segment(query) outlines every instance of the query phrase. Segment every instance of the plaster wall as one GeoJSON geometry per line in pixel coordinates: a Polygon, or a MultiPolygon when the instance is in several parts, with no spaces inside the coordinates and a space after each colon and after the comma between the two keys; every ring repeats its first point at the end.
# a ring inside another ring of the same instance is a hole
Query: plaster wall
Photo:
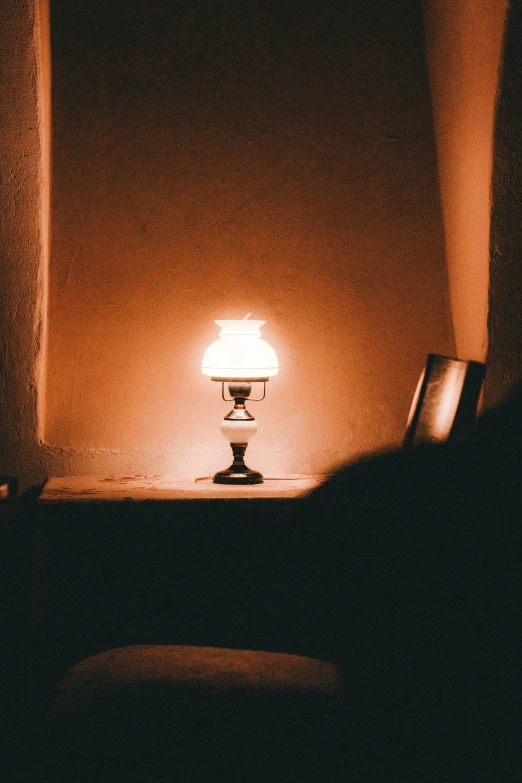
{"type": "MultiPolygon", "coordinates": [[[[148,435],[123,443],[118,438],[100,438],[94,443],[80,433],[72,435],[71,422],[57,416],[48,431],[52,433],[52,445],[42,442],[45,384],[41,383],[45,367],[45,339],[48,163],[46,161],[48,117],[45,97],[49,98],[48,69],[46,73],[45,0],[5,0],[0,4],[0,108],[3,128],[0,138],[1,290],[3,318],[0,325],[0,446],[3,471],[19,476],[22,487],[40,481],[47,474],[77,472],[162,471],[177,461],[192,437],[194,464],[212,469],[223,453],[217,432],[210,436],[222,411],[215,388],[196,374],[200,351],[214,337],[212,318],[223,315],[243,315],[246,307],[269,319],[267,334],[282,356],[282,374],[272,382],[268,401],[256,410],[267,437],[272,427],[270,448],[263,445],[265,457],[279,446],[287,455],[301,451],[312,456],[307,469],[351,456],[399,438],[411,389],[426,350],[452,351],[449,322],[441,302],[444,295],[441,236],[419,22],[414,3],[389,4],[388,14],[373,28],[360,6],[351,21],[351,38],[355,41],[345,82],[339,82],[339,70],[343,64],[338,50],[333,57],[336,91],[329,87],[322,105],[318,97],[326,77],[323,69],[315,83],[315,101],[304,101],[311,124],[308,144],[279,145],[280,154],[295,150],[290,162],[299,157],[312,165],[302,167],[308,196],[304,223],[293,230],[293,246],[305,245],[307,253],[287,253],[289,241],[281,241],[281,216],[296,197],[299,204],[302,200],[302,188],[288,194],[280,208],[265,209],[266,203],[256,206],[264,215],[269,236],[253,226],[270,271],[286,260],[263,294],[260,286],[261,271],[254,272],[256,299],[239,295],[233,300],[206,293],[207,303],[185,318],[192,326],[170,387],[169,407],[166,404],[165,379],[154,375],[153,384],[164,385],[158,420],[179,421],[181,413],[198,430],[183,441],[166,443],[165,434],[155,440],[153,428],[144,427],[148,435]],[[335,221],[326,221],[328,232],[323,230],[324,214],[335,215],[327,198],[323,215],[315,207],[329,189],[324,182],[330,178],[340,193],[335,156],[342,164],[350,199],[335,221]],[[317,179],[306,179],[307,173],[325,158],[313,150],[327,105],[327,133],[319,138],[332,160],[317,191],[317,179]],[[422,314],[414,277],[420,277],[437,302],[422,314]],[[330,405],[341,405],[340,434],[321,427],[330,405]],[[398,287],[405,285],[413,295],[402,316],[385,310],[387,301],[402,305],[398,287]],[[327,275],[322,275],[316,259],[315,272],[300,278],[300,270],[323,254],[318,242],[328,253],[327,275]],[[294,290],[308,290],[298,301],[304,308],[284,308],[291,269],[294,290]],[[342,121],[332,121],[332,102],[344,97],[342,121]],[[290,403],[288,429],[276,418],[283,402],[290,403]],[[331,238],[347,216],[350,228],[335,243],[331,238]],[[178,369],[189,354],[192,362],[183,385],[178,369]],[[205,461],[199,460],[201,444],[214,437],[205,461]],[[394,168],[407,176],[394,186],[389,174],[394,168]],[[440,321],[439,337],[431,329],[432,322],[440,321]],[[311,440],[310,420],[318,423],[311,440]],[[303,390],[303,379],[315,378],[303,390]],[[404,266],[396,260],[404,250],[404,266]],[[277,257],[277,264],[270,265],[270,258],[277,257]],[[204,407],[193,407],[193,399],[204,407]],[[391,204],[387,221],[383,217],[391,204]],[[397,289],[390,281],[395,276],[397,289]]],[[[470,19],[476,36],[456,34],[471,3],[424,2],[433,105],[436,119],[438,162],[444,204],[445,238],[452,291],[452,313],[460,355],[482,356],[484,345],[482,292],[484,285],[483,240],[481,245],[482,266],[475,264],[469,251],[470,231],[461,215],[462,230],[469,243],[456,251],[458,229],[448,227],[448,214],[456,218],[460,186],[444,188],[443,181],[464,182],[471,149],[485,150],[489,144],[478,110],[472,113],[482,130],[479,146],[469,144],[462,150],[460,168],[458,125],[449,133],[451,111],[443,112],[446,101],[455,108],[457,96],[463,97],[458,117],[469,96],[463,95],[462,80],[472,85],[475,97],[487,83],[486,115],[491,118],[495,52],[484,55],[484,42],[492,41],[498,53],[499,29],[505,3],[473,3],[479,15],[470,19]],[[468,282],[479,276],[479,294],[470,295],[466,306],[468,282]],[[468,63],[473,47],[482,54],[473,67],[468,63]],[[460,68],[448,68],[453,48],[460,68]],[[492,24],[485,24],[484,13],[492,13],[492,24]],[[440,86],[445,69],[449,80],[440,86]],[[488,62],[485,82],[481,70],[488,62]],[[448,130],[444,144],[442,129],[448,130]]],[[[132,421],[159,401],[153,396],[143,405],[144,392],[128,404],[117,394],[118,385],[131,388],[141,373],[146,376],[151,362],[130,364],[131,372],[120,371],[109,389],[106,382],[99,387],[116,400],[104,404],[101,421],[114,418],[121,432],[125,421],[132,421]]],[[[171,333],[165,328],[167,307],[157,325],[158,342],[146,329],[140,347],[129,331],[132,354],[157,357],[152,368],[160,363],[159,353],[168,354],[159,344],[180,345],[179,316],[171,333]]],[[[240,231],[234,256],[228,247],[220,251],[216,241],[205,252],[216,260],[213,269],[222,269],[221,288],[224,280],[236,282],[235,262],[251,256],[253,244],[240,231]],[[225,254],[235,260],[223,269],[225,254]]],[[[499,390],[509,385],[513,366],[518,366],[516,340],[506,337],[506,351],[494,381],[499,390]]],[[[509,321],[502,318],[502,298],[511,294],[509,270],[502,285],[491,291],[497,297],[491,327],[509,334],[509,321]]],[[[161,272],[152,286],[153,298],[141,297],[151,303],[159,290],[167,298],[169,275],[161,272]]],[[[295,176],[295,166],[287,168],[288,177],[274,178],[274,167],[268,170],[266,192],[295,176]]],[[[129,290],[128,276],[132,265],[122,268],[111,292],[129,290]]],[[[249,116],[265,117],[267,127],[284,91],[275,94],[270,113],[264,113],[261,105],[249,116]]],[[[98,319],[101,336],[94,345],[111,340],[110,321],[98,319]]],[[[501,178],[516,195],[515,169],[505,169],[501,178]]],[[[120,248],[122,236],[134,240],[123,221],[124,231],[114,230],[112,243],[120,248]]],[[[90,339],[83,346],[82,360],[96,363],[90,339]]],[[[151,211],[162,197],[151,175],[151,211]]],[[[84,375],[81,384],[95,386],[103,373],[84,375]]],[[[114,109],[102,82],[107,76],[99,76],[99,86],[107,101],[106,114],[114,109]]],[[[187,294],[188,285],[181,300],[200,306],[199,294],[187,294]]],[[[147,263],[137,265],[150,292],[150,278],[147,263]]],[[[481,181],[482,205],[475,214],[484,216],[485,177],[481,181]]],[[[66,331],[74,321],[75,304],[64,321],[66,331]]],[[[89,407],[76,408],[77,420],[90,415],[89,407]]],[[[165,134],[154,131],[149,138],[164,143],[165,134]]],[[[499,270],[507,268],[498,254],[493,259],[499,270]]],[[[97,267],[102,288],[105,284],[103,264],[97,267]]],[[[306,92],[306,79],[302,82],[298,103],[306,92]]],[[[498,141],[498,157],[506,151],[501,140],[498,141]]],[[[141,57],[131,39],[128,50],[141,57]]],[[[278,465],[289,464],[280,452],[278,465]]],[[[515,129],[518,119],[503,127],[515,129]]],[[[49,385],[63,382],[59,374],[49,385]]],[[[193,166],[194,149],[186,166],[193,166]]],[[[85,178],[78,177],[80,188],[85,186],[85,178]]],[[[91,152],[91,147],[83,149],[84,157],[91,152]]],[[[110,166],[103,176],[110,180],[110,166]]],[[[256,157],[262,164],[268,155],[256,157]]],[[[266,71],[263,85],[270,84],[266,71]]],[[[149,84],[141,85],[143,95],[149,84]]],[[[99,214],[107,209],[107,199],[99,214]]]]}
{"type": "Polygon", "coordinates": [[[268,385],[267,400],[253,408],[261,429],[249,448],[250,463],[267,473],[326,470],[347,459],[400,442],[416,379],[429,351],[453,354],[435,154],[420,5],[407,1],[304,2],[271,8],[263,3],[113,3],[52,1],[53,103],[53,174],[47,394],[45,438],[52,457],[73,472],[171,472],[202,475],[228,463],[228,448],[217,427],[227,409],[216,386],[199,373],[202,351],[217,335],[214,318],[252,316],[268,321],[263,333],[279,354],[281,371],[268,385]]]}
{"type": "Polygon", "coordinates": [[[489,264],[490,196],[495,105],[502,57],[503,37],[508,0],[423,0],[427,63],[429,67],[441,198],[442,203],[452,316],[458,358],[484,361],[487,353],[488,335],[487,331],[489,264]]]}
{"type": "Polygon", "coordinates": [[[40,7],[34,3],[17,0],[4,0],[0,5],[0,309],[0,448],[2,472],[19,477],[22,487],[41,477],[45,469],[39,440],[38,409],[41,405],[45,311],[45,255],[47,216],[45,212],[46,166],[42,151],[45,146],[44,94],[45,90],[43,69],[46,57],[42,42],[40,7]]]}
{"type": "Polygon", "coordinates": [[[499,100],[495,133],[495,147],[492,188],[493,200],[491,222],[491,257],[488,372],[485,390],[485,404],[490,407],[499,403],[522,378],[522,187],[522,149],[521,145],[522,107],[522,4],[514,1],[511,5],[506,32],[504,67],[499,100]]]}

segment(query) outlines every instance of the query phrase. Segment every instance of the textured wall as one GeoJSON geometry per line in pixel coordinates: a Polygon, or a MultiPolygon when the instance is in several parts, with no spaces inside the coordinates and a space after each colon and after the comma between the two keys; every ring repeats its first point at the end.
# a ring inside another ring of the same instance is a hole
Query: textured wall
{"type": "MultiPolygon", "coordinates": [[[[111,120],[131,119],[147,146],[160,147],[143,173],[139,155],[128,173],[106,165],[98,170],[98,187],[122,196],[123,207],[103,200],[96,225],[93,214],[62,204],[82,226],[92,256],[72,264],[62,301],[53,301],[52,318],[62,312],[65,329],[75,336],[79,350],[65,351],[62,369],[54,368],[49,388],[59,391],[49,423],[52,445],[39,444],[44,408],[42,336],[44,332],[47,208],[45,23],[45,2],[4,0],[0,5],[1,215],[1,451],[4,471],[18,474],[24,487],[49,473],[165,470],[189,454],[192,466],[212,469],[224,453],[215,425],[222,411],[214,386],[197,375],[198,355],[213,336],[213,317],[244,314],[246,292],[236,289],[238,260],[249,259],[248,309],[269,319],[267,334],[281,353],[283,372],[272,384],[268,401],[257,407],[261,427],[258,464],[265,469],[269,455],[276,455],[274,468],[307,463],[312,468],[398,438],[418,367],[426,350],[451,350],[451,337],[441,301],[444,291],[431,132],[416,3],[382,4],[355,4],[348,32],[333,19],[338,45],[316,71],[321,33],[309,31],[306,43],[278,55],[294,66],[275,77],[268,62],[242,88],[221,78],[238,52],[234,37],[226,37],[216,61],[203,35],[191,58],[188,41],[179,78],[195,99],[179,103],[178,131],[191,130],[191,110],[199,101],[200,140],[172,134],[172,84],[167,54],[156,54],[123,30],[117,47],[106,51],[109,73],[88,69],[80,95],[105,101],[105,113],[95,123],[88,111],[74,118],[61,154],[70,154],[71,138],[87,142],[77,155],[70,179],[96,209],[96,184],[81,175],[92,153],[126,163],[141,146],[110,127],[111,120]],[[102,238],[102,262],[94,261],[93,303],[84,338],[81,310],[88,312],[76,274],[85,275],[93,258],[91,240],[102,238]],[[257,133],[224,141],[219,117],[229,118],[232,104],[244,127],[255,120],[257,133]],[[59,398],[71,399],[71,358],[75,355],[81,376],[69,418],[59,398]],[[136,217],[159,215],[145,225],[165,226],[163,236],[140,238],[136,217]],[[272,117],[295,116],[296,106],[302,113],[285,138],[272,117]],[[104,409],[85,404],[85,390],[98,385],[104,409]],[[182,152],[176,178],[170,179],[169,145],[182,152]],[[102,347],[116,340],[122,356],[105,362],[102,347]],[[191,209],[204,190],[216,210],[191,209]],[[150,106],[163,95],[162,111],[150,125],[150,106]],[[177,274],[195,258],[203,274],[177,274]],[[213,154],[205,159],[204,150],[209,134],[217,139],[213,154]],[[135,104],[130,106],[127,77],[136,80],[135,104]],[[415,280],[436,297],[423,314],[420,302],[430,301],[415,280]],[[179,432],[180,414],[193,428],[186,436],[179,432]],[[121,96],[109,77],[111,71],[121,74],[121,96]],[[244,172],[256,173],[248,191],[244,172]],[[330,407],[340,405],[341,417],[332,418],[330,407]],[[187,282],[191,275],[197,279],[196,294],[187,282]],[[274,79],[280,88],[269,101],[274,79]],[[284,108],[299,83],[295,101],[284,108]],[[206,78],[217,64],[218,78],[206,78]],[[236,172],[224,160],[239,161],[236,172]],[[96,443],[84,435],[98,432],[96,443]],[[430,327],[439,321],[438,338],[430,327]],[[227,233],[227,209],[233,231],[227,233]]],[[[511,384],[519,362],[517,272],[517,81],[513,78],[510,95],[506,81],[497,144],[490,328],[491,340],[486,396],[494,403],[511,384]]],[[[467,334],[477,347],[476,314],[463,319],[462,298],[477,275],[476,265],[463,263],[461,280],[452,275],[453,316],[458,335],[467,334]]],[[[481,23],[487,3],[475,4],[474,28],[497,46],[503,2],[489,4],[495,24],[481,23]]],[[[460,37],[435,39],[428,30],[428,56],[433,70],[433,52],[439,50],[440,75],[460,37]]],[[[468,95],[481,95],[482,53],[478,36],[474,45],[481,55],[476,71],[467,67],[468,95]]],[[[447,23],[447,3],[426,1],[438,21],[432,32],[447,23]]],[[[168,37],[159,17],[150,25],[143,14],[146,36],[168,37]]],[[[93,43],[77,29],[80,59],[94,55],[93,43]]],[[[54,252],[55,272],[64,281],[69,250],[62,256],[54,252]]],[[[444,89],[435,113],[461,90],[456,82],[444,89]]],[[[438,125],[439,171],[444,175],[438,125]]],[[[457,15],[470,4],[450,4],[457,15]]],[[[62,111],[67,114],[67,89],[62,94],[62,111]]],[[[259,31],[271,22],[260,14],[259,31]]],[[[516,66],[512,44],[510,73],[516,66]]]]}
{"type": "Polygon", "coordinates": [[[45,162],[41,153],[44,145],[43,93],[44,89],[42,66],[45,58],[40,46],[40,31],[38,9],[33,2],[6,0],[0,4],[0,114],[1,122],[0,145],[0,377],[0,448],[2,472],[20,477],[23,486],[41,477],[44,470],[39,442],[37,415],[39,400],[37,391],[42,389],[41,377],[44,312],[45,181],[45,162]]]}
{"type": "Polygon", "coordinates": [[[490,200],[494,113],[502,51],[503,31],[508,0],[423,0],[427,59],[429,68],[438,159],[452,315],[458,358],[485,361],[487,349],[487,336],[490,200]]]}
{"type": "MultiPolygon", "coordinates": [[[[213,335],[213,317],[244,314],[245,291],[235,291],[239,259],[250,258],[249,308],[269,318],[267,334],[281,353],[283,370],[271,387],[268,401],[256,409],[262,425],[257,463],[263,468],[302,466],[309,470],[398,438],[419,364],[426,350],[451,350],[449,327],[441,302],[444,290],[431,134],[417,3],[389,4],[384,16],[379,4],[353,4],[349,31],[330,15],[338,44],[319,68],[321,32],[306,31],[305,45],[293,43],[283,59],[294,66],[275,77],[267,61],[241,89],[220,79],[238,55],[234,36],[225,36],[220,57],[200,28],[199,48],[185,44],[184,66],[178,75],[194,100],[179,104],[178,130],[190,130],[194,105],[201,105],[202,143],[216,136],[215,153],[205,160],[204,145],[189,132],[180,141],[171,131],[172,109],[165,100],[151,125],[150,109],[158,97],[173,96],[168,54],[153,54],[155,36],[165,39],[159,2],[153,23],[143,11],[145,43],[139,44],[127,26],[104,56],[110,72],[85,69],[79,97],[98,97],[104,111],[95,123],[88,111],[75,117],[75,96],[62,92],[62,112],[72,111],[70,133],[62,126],[63,153],[70,154],[71,138],[87,143],[77,153],[70,180],[92,200],[92,214],[71,210],[88,240],[105,236],[102,261],[94,261],[91,318],[81,321],[88,309],[74,275],[88,273],[88,263],[62,268],[73,256],[54,254],[53,270],[75,295],[51,307],[51,318],[64,311],[64,329],[77,337],[78,351],[66,351],[53,383],[56,410],[71,396],[71,358],[77,356],[75,415],[50,418],[53,445],[39,442],[44,415],[45,322],[48,186],[48,72],[46,68],[45,0],[0,3],[0,108],[2,117],[0,202],[2,322],[0,328],[2,470],[18,475],[25,487],[48,474],[174,469],[187,454],[191,467],[213,469],[224,453],[215,425],[223,410],[213,386],[198,375],[199,354],[213,335]],[[98,186],[123,197],[124,208],[104,199],[95,219],[97,187],[80,170],[92,153],[129,163],[129,152],[140,151],[120,130],[107,134],[112,119],[131,119],[149,146],[161,147],[147,173],[140,172],[140,157],[133,164],[142,181],[107,165],[98,169],[98,186]],[[243,124],[256,120],[257,135],[247,134],[246,145],[254,155],[246,157],[238,135],[225,143],[213,94],[228,119],[232,105],[243,124]],[[150,253],[150,236],[137,243],[136,217],[145,214],[139,188],[149,183],[147,210],[168,228],[150,253]],[[186,250],[185,266],[192,265],[194,239],[205,222],[214,224],[198,250],[197,294],[185,281],[178,299],[172,292],[183,279],[178,262],[186,250]],[[163,169],[165,138],[182,154],[176,179],[163,169]],[[295,108],[301,108],[300,127],[290,124],[287,140],[271,118],[295,117],[295,108]],[[85,391],[97,386],[105,402],[100,410],[85,405],[85,391]],[[207,187],[215,169],[231,187],[222,206],[225,187],[207,187]],[[191,208],[206,190],[217,211],[191,208]],[[137,81],[134,107],[129,105],[128,76],[137,81]],[[436,297],[424,313],[422,285],[436,297]],[[124,358],[106,361],[114,341],[124,358]],[[234,240],[221,219],[228,208],[234,240]],[[296,98],[285,113],[284,104],[300,83],[296,98]],[[110,79],[120,73],[121,96],[110,79]],[[191,424],[184,436],[178,425],[183,419],[191,424]],[[165,195],[176,205],[166,216],[165,195]],[[245,171],[256,174],[248,191],[245,171]],[[331,406],[340,406],[340,417],[331,417],[331,406]],[[240,161],[235,172],[223,160],[240,161]],[[442,330],[437,338],[431,327],[438,321],[442,330]],[[218,78],[207,79],[217,63],[218,78]],[[96,444],[83,433],[98,433],[96,444]],[[114,319],[105,317],[116,306],[114,319]]],[[[517,170],[516,135],[519,107],[513,42],[497,138],[490,330],[491,340],[486,397],[495,402],[513,382],[519,362],[517,170]]],[[[498,46],[502,2],[475,4],[474,29],[498,46]],[[480,21],[487,6],[495,17],[493,26],[480,21]]],[[[458,334],[466,331],[458,303],[477,273],[472,263],[459,280],[452,275],[453,316],[458,334]]],[[[448,38],[435,39],[428,30],[428,52],[433,81],[433,62],[449,63],[448,38]]],[[[94,57],[94,45],[70,16],[68,23],[79,43],[78,59],[94,57]]],[[[448,22],[446,3],[425,1],[432,9],[438,31],[448,22]]],[[[435,114],[458,90],[459,70],[449,70],[456,80],[435,107],[435,114]]],[[[467,69],[471,94],[480,95],[479,70],[467,69]]],[[[102,35],[112,36],[121,23],[116,14],[102,35]]],[[[270,24],[270,13],[256,17],[260,31],[270,24]]],[[[470,4],[450,4],[458,17],[470,4]]],[[[438,127],[439,171],[444,167],[438,127]]]]}
{"type": "Polygon", "coordinates": [[[53,191],[46,438],[54,455],[76,470],[180,471],[202,473],[224,466],[229,454],[217,426],[227,407],[220,401],[218,388],[200,375],[201,354],[216,334],[213,318],[252,316],[266,319],[265,335],[280,354],[281,374],[269,384],[267,400],[253,408],[261,428],[250,448],[252,464],[266,472],[321,470],[360,453],[400,441],[416,378],[428,351],[453,353],[429,93],[427,83],[420,6],[417,2],[302,2],[273,6],[259,1],[248,3],[85,2],[81,4],[53,0],[53,191]]]}
{"type": "Polygon", "coordinates": [[[491,264],[488,371],[485,387],[485,404],[491,406],[499,402],[522,377],[522,150],[521,142],[522,106],[522,4],[514,1],[511,5],[506,34],[504,67],[495,133],[495,149],[492,192],[493,202],[491,225],[491,264]]]}

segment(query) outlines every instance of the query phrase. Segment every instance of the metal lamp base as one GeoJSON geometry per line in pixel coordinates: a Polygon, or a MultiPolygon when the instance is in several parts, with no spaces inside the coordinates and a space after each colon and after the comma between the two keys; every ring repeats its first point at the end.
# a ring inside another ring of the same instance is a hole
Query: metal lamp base
{"type": "Polygon", "coordinates": [[[248,472],[242,473],[233,472],[231,468],[226,470],[220,471],[214,475],[213,482],[219,484],[250,485],[263,483],[263,477],[261,473],[253,470],[247,469],[248,472]]]}
{"type": "Polygon", "coordinates": [[[223,484],[250,485],[263,483],[263,477],[261,473],[251,469],[244,464],[244,455],[248,444],[231,443],[234,458],[233,462],[228,469],[217,472],[212,479],[214,483],[223,484]]]}

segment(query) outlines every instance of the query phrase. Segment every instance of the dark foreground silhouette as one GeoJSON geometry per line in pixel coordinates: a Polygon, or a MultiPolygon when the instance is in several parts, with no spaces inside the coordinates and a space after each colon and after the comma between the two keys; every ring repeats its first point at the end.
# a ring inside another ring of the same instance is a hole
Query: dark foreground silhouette
{"type": "MultiPolygon", "coordinates": [[[[465,782],[520,781],[522,765],[522,714],[520,650],[522,555],[522,392],[520,388],[502,407],[481,418],[473,436],[463,443],[419,447],[371,457],[344,468],[282,519],[272,509],[259,527],[244,519],[249,537],[245,552],[269,546],[254,593],[263,597],[252,617],[269,649],[310,655],[340,664],[344,688],[340,711],[311,705],[301,699],[259,701],[248,689],[231,702],[224,696],[209,703],[220,710],[218,720],[199,690],[188,684],[186,717],[169,687],[134,688],[124,668],[115,673],[121,678],[100,707],[87,687],[73,723],[66,710],[53,722],[54,740],[43,754],[50,760],[24,779],[48,781],[126,781],[161,780],[270,783],[332,783],[452,781],[465,782]]],[[[238,640],[219,628],[224,646],[235,647],[238,640]]],[[[155,657],[170,656],[168,648],[159,648],[155,657]]],[[[210,531],[216,531],[217,519],[212,517],[210,531]]]]}
{"type": "Polygon", "coordinates": [[[374,457],[343,469],[307,500],[306,524],[301,527],[304,560],[321,601],[314,607],[313,617],[324,656],[341,663],[346,691],[345,764],[347,779],[380,781],[411,780],[466,781],[519,780],[522,768],[521,628],[522,538],[522,390],[520,386],[501,408],[482,417],[471,440],[455,445],[431,445],[374,457]]]}

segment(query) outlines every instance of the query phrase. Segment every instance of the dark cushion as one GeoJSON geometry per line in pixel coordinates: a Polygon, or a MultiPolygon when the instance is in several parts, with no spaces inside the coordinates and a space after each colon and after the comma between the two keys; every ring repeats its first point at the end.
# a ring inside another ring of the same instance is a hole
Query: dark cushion
{"type": "Polygon", "coordinates": [[[340,679],[338,671],[334,664],[303,656],[269,652],[179,645],[134,645],[110,650],[86,659],[71,668],[61,683],[54,709],[60,709],[76,700],[85,696],[86,692],[116,687],[135,688],[161,685],[173,688],[223,689],[228,690],[244,689],[289,692],[297,691],[334,694],[340,692],[340,679]]]}
{"type": "Polygon", "coordinates": [[[230,649],[168,645],[140,645],[110,650],[82,661],[70,669],[63,680],[49,712],[47,724],[47,775],[54,780],[104,780],[255,781],[334,780],[340,765],[338,752],[340,723],[341,690],[339,672],[332,663],[295,655],[230,649]]]}

